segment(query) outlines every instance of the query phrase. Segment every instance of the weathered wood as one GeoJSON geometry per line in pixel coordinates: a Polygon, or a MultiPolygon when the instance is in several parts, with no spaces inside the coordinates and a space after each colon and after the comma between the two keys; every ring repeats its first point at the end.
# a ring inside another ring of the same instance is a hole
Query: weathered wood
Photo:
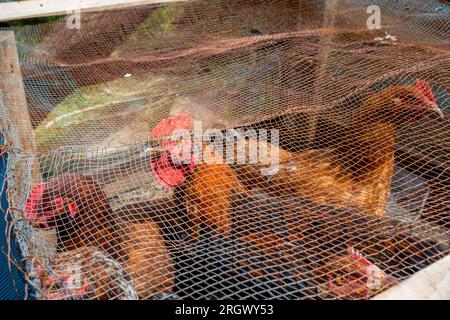
{"type": "MultiPolygon", "coordinates": [[[[8,137],[14,147],[20,149],[23,154],[35,155],[37,151],[35,136],[31,123],[26,100],[22,77],[16,45],[15,36],[13,31],[0,31],[0,93],[2,108],[4,112],[3,116],[10,127],[10,134],[8,137]]],[[[39,179],[38,164],[33,170],[33,177],[35,181],[39,179]]]]}
{"type": "Polygon", "coordinates": [[[107,198],[112,198],[136,188],[144,186],[150,183],[150,181],[153,181],[153,177],[150,170],[143,171],[131,173],[129,174],[118,176],[115,181],[109,183],[102,186],[102,188],[107,198]]]}
{"type": "Polygon", "coordinates": [[[5,105],[8,119],[12,127],[14,133],[10,137],[16,146],[26,153],[35,154],[37,149],[36,148],[34,132],[33,132],[28,111],[20,66],[16,46],[15,36],[13,31],[1,31],[0,36],[0,94],[5,105]]]}
{"type": "Polygon", "coordinates": [[[87,159],[83,166],[86,170],[79,171],[79,174],[90,176],[101,185],[104,192],[108,198],[113,198],[127,192],[147,185],[154,180],[150,168],[151,158],[151,154],[141,154],[144,145],[135,149],[129,149],[126,154],[114,148],[102,150],[101,155],[96,152],[83,154],[87,159]],[[109,163],[104,163],[107,158],[109,163]]]}
{"type": "Polygon", "coordinates": [[[160,4],[178,2],[184,2],[190,0],[73,0],[69,1],[53,0],[28,0],[26,1],[21,1],[9,2],[0,4],[0,21],[4,21],[29,18],[60,15],[64,15],[77,10],[81,12],[109,9],[115,9],[150,4],[160,4]]]}
{"type": "Polygon", "coordinates": [[[430,266],[416,273],[410,278],[396,286],[374,297],[373,300],[443,300],[450,300],[450,254],[430,266]]]}

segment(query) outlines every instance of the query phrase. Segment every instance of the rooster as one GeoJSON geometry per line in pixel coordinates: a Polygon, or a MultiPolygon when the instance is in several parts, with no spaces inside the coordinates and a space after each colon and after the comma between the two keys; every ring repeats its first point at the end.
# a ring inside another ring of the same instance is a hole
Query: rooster
{"type": "Polygon", "coordinates": [[[40,280],[43,291],[39,299],[54,300],[77,299],[96,299],[103,300],[107,299],[134,300],[139,299],[129,276],[117,261],[107,256],[107,254],[95,248],[89,247],[83,247],[72,250],[58,253],[49,260],[50,269],[46,269],[41,262],[35,262],[35,266],[33,269],[35,278],[40,280]]]}
{"type": "Polygon", "coordinates": [[[35,226],[41,228],[55,228],[58,239],[58,251],[63,252],[87,247],[96,248],[106,253],[110,257],[118,261],[131,278],[132,283],[141,299],[146,299],[156,294],[171,292],[174,285],[174,267],[164,242],[155,223],[149,220],[144,223],[129,223],[122,220],[116,219],[103,191],[95,181],[90,177],[73,174],[64,174],[34,186],[28,199],[25,208],[27,219],[35,226]]]}
{"type": "MultiPolygon", "coordinates": [[[[318,204],[329,204],[354,207],[374,215],[383,216],[388,197],[393,173],[396,130],[405,124],[412,124],[429,115],[436,115],[443,118],[443,113],[437,106],[432,91],[426,82],[417,79],[415,86],[393,86],[372,94],[354,114],[342,141],[334,148],[310,150],[297,153],[290,152],[272,145],[271,148],[277,148],[280,160],[274,171],[261,163],[254,165],[247,164],[234,166],[243,185],[249,188],[259,187],[276,196],[307,198],[318,204]]],[[[251,139],[246,139],[247,147],[257,142],[251,139]]]]}
{"type": "Polygon", "coordinates": [[[229,213],[233,197],[244,191],[235,172],[231,168],[213,148],[202,145],[203,150],[209,150],[208,157],[198,164],[200,158],[198,149],[192,142],[191,136],[188,132],[191,128],[192,120],[190,114],[181,114],[163,120],[156,125],[151,132],[151,138],[155,140],[162,139],[160,147],[163,151],[153,159],[151,166],[154,177],[163,186],[169,189],[181,186],[180,191],[177,195],[182,197],[185,206],[187,210],[191,227],[191,234],[194,241],[199,238],[201,225],[208,231],[216,230],[217,234],[226,236],[230,234],[231,223],[230,225],[229,213]],[[178,130],[185,130],[184,133],[178,130]],[[171,139],[167,140],[171,134],[171,139]]]}

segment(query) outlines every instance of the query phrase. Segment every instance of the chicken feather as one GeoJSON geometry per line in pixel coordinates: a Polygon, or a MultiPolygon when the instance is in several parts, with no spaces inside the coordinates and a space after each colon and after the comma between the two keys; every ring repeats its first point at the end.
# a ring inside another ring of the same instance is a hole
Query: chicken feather
{"type": "Polygon", "coordinates": [[[136,288],[139,298],[145,299],[162,292],[171,292],[174,285],[174,267],[167,249],[156,224],[150,220],[139,224],[117,219],[100,186],[90,177],[73,174],[65,174],[51,179],[35,186],[27,202],[26,209],[27,218],[34,226],[42,228],[56,228],[58,239],[58,251],[63,252],[89,247],[100,249],[119,262],[131,278],[131,282],[136,288]]]}
{"type": "MultiPolygon", "coordinates": [[[[272,145],[268,148],[277,148],[279,155],[279,162],[276,173],[268,174],[267,166],[260,163],[253,165],[249,164],[235,165],[234,167],[242,183],[248,188],[260,187],[277,196],[307,198],[318,204],[329,204],[355,207],[365,212],[380,216],[384,215],[393,174],[396,130],[402,125],[415,122],[430,114],[436,114],[443,118],[443,113],[436,105],[430,89],[423,81],[419,80],[415,86],[394,86],[383,90],[368,97],[365,103],[355,113],[342,141],[334,148],[310,150],[296,153],[287,151],[272,145]]],[[[257,140],[245,139],[248,148],[257,143],[257,140]]]]}

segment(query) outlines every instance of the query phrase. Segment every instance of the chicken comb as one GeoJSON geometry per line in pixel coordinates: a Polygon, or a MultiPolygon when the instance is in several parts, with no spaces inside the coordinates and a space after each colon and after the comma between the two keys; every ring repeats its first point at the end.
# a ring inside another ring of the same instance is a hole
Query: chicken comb
{"type": "Polygon", "coordinates": [[[184,171],[174,167],[169,164],[169,153],[166,152],[161,155],[162,156],[151,163],[151,168],[153,176],[158,183],[167,189],[171,189],[185,182],[187,177],[184,171]]]}
{"type": "Polygon", "coordinates": [[[46,189],[46,183],[39,183],[32,188],[31,193],[27,200],[25,207],[26,218],[31,220],[36,218],[38,209],[42,199],[43,194],[46,189]]]}
{"type": "Polygon", "coordinates": [[[436,100],[435,99],[432,91],[428,83],[423,80],[419,79],[417,79],[415,85],[425,96],[430,104],[436,104],[436,100]]]}
{"type": "Polygon", "coordinates": [[[347,254],[351,259],[359,262],[364,265],[369,266],[373,265],[372,263],[362,256],[362,254],[358,251],[351,247],[350,246],[347,250],[347,254]]]}
{"type": "Polygon", "coordinates": [[[160,121],[151,131],[150,135],[152,139],[158,139],[166,137],[176,130],[182,129],[189,130],[192,128],[192,116],[188,113],[183,113],[178,115],[166,118],[160,121]]]}

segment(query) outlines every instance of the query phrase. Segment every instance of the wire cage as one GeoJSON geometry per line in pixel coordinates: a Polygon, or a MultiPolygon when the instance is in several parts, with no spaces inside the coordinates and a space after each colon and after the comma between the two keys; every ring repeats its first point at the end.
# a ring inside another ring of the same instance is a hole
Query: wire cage
{"type": "Polygon", "coordinates": [[[0,31],[14,30],[20,73],[14,78],[0,78],[1,129],[8,139],[3,151],[8,152],[7,187],[9,206],[7,210],[23,259],[10,259],[25,277],[36,299],[266,299],[369,299],[450,253],[449,179],[450,29],[448,21],[450,6],[443,1],[287,0],[195,0],[71,14],[48,20],[35,20],[0,31]],[[238,146],[249,152],[256,146],[259,157],[238,162],[238,146]],[[17,87],[17,76],[23,85],[23,99],[8,96],[10,86],[17,87]],[[28,107],[29,117],[16,118],[14,111],[19,103],[28,107]],[[188,136],[176,141],[169,138],[175,129],[187,129],[188,136]],[[180,160],[170,150],[188,144],[189,150],[180,160]],[[277,165],[267,165],[260,158],[275,153],[277,165]]]}

